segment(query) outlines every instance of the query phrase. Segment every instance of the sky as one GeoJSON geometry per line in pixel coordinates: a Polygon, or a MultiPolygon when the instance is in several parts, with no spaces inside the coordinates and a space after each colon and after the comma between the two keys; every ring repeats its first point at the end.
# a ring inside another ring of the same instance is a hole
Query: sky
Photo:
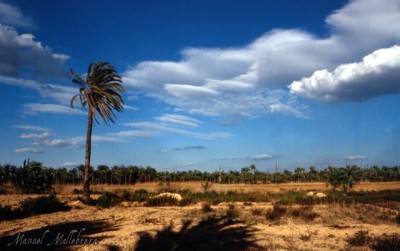
{"type": "Polygon", "coordinates": [[[124,82],[125,111],[117,114],[116,124],[95,124],[93,130],[92,165],[134,165],[151,166],[160,171],[199,170],[207,171],[224,170],[236,170],[254,163],[260,171],[274,171],[276,164],[280,170],[314,166],[322,168],[352,164],[363,166],[391,166],[400,165],[400,0],[251,0],[192,0],[106,1],[0,0],[0,152],[0,164],[20,164],[26,159],[41,161],[45,166],[70,168],[84,163],[87,112],[80,107],[70,108],[70,99],[79,91],[72,83],[71,69],[84,76],[90,63],[105,60],[116,67],[124,82]]]}

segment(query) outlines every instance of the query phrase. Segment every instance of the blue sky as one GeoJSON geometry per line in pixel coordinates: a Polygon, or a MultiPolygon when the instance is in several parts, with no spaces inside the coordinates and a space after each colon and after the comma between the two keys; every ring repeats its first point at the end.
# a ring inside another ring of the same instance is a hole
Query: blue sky
{"type": "Polygon", "coordinates": [[[46,166],[61,167],[72,167],[84,162],[84,149],[86,126],[85,110],[69,108],[69,100],[78,90],[71,84],[70,67],[83,75],[91,62],[105,60],[114,65],[123,78],[126,89],[124,96],[126,106],[114,125],[94,125],[92,164],[150,165],[160,170],[231,170],[254,164],[262,171],[274,170],[276,161],[282,170],[313,165],[320,168],[350,164],[367,165],[398,165],[400,161],[400,7],[400,0],[370,0],[334,1],[308,0],[246,1],[242,0],[196,1],[183,0],[177,1],[60,1],[0,0],[0,135],[0,163],[20,164],[27,158],[42,161],[46,166]]]}

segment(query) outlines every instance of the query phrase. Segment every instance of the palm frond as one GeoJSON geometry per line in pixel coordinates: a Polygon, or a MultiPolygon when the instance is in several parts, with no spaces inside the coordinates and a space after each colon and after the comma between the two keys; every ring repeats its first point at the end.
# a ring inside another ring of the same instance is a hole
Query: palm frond
{"type": "Polygon", "coordinates": [[[116,73],[115,68],[107,62],[103,61],[91,63],[88,68],[86,80],[84,80],[75,72],[71,70],[71,72],[76,78],[72,81],[80,86],[80,93],[72,98],[71,105],[79,95],[83,107],[88,106],[91,110],[97,123],[101,120],[105,123],[111,122],[114,123],[116,116],[114,111],[120,112],[124,110],[124,102],[122,96],[124,92],[122,77],[116,73]]]}

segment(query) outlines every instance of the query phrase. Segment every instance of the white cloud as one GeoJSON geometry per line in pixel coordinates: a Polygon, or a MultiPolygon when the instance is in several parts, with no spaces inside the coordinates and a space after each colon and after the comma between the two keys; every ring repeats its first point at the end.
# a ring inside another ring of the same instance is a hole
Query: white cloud
{"type": "Polygon", "coordinates": [[[111,135],[118,136],[116,135],[124,136],[124,134],[128,136],[132,132],[139,135],[140,131],[150,136],[154,136],[159,135],[163,133],[170,133],[189,136],[190,137],[207,140],[211,140],[229,138],[233,137],[232,133],[223,132],[196,132],[192,130],[188,130],[174,127],[175,125],[168,124],[164,123],[152,122],[134,122],[130,123],[126,123],[125,125],[140,129],[138,131],[123,131],[116,134],[111,135]]]}
{"type": "Polygon", "coordinates": [[[24,113],[30,115],[35,115],[45,113],[55,114],[74,115],[85,115],[86,113],[81,110],[75,109],[70,108],[72,107],[62,105],[50,104],[30,103],[24,105],[24,113]]]}
{"type": "Polygon", "coordinates": [[[63,166],[77,166],[81,164],[74,162],[65,162],[64,164],[63,162],[63,166]]]}
{"type": "Polygon", "coordinates": [[[242,47],[232,48],[188,48],[181,51],[182,59],[176,62],[147,61],[139,64],[127,70],[124,74],[124,80],[127,86],[147,92],[152,96],[182,111],[210,116],[256,116],[266,113],[286,113],[300,117],[307,117],[304,113],[304,108],[298,104],[291,94],[279,95],[272,100],[271,96],[276,96],[275,91],[287,93],[286,86],[294,81],[310,75],[320,69],[333,70],[337,65],[359,60],[364,55],[380,48],[391,46],[400,40],[400,0],[355,0],[328,16],[326,20],[327,27],[332,33],[325,37],[318,37],[313,34],[297,29],[283,30],[273,30],[263,35],[251,43],[242,47]]]}
{"type": "MultiPolygon", "coordinates": [[[[86,141],[86,137],[82,136],[83,137],[73,137],[61,139],[59,138],[55,139],[51,139],[43,141],[44,144],[48,146],[57,147],[65,147],[69,148],[74,147],[78,147],[85,146],[86,141]]],[[[98,135],[92,135],[92,143],[106,142],[113,143],[118,143],[125,142],[125,141],[119,138],[112,137],[108,136],[98,135]]]]}
{"type": "Polygon", "coordinates": [[[189,99],[199,97],[210,97],[214,96],[218,94],[219,93],[215,91],[201,86],[186,85],[176,84],[172,84],[166,83],[164,89],[169,93],[176,97],[180,98],[189,99]]]}
{"type": "Polygon", "coordinates": [[[65,147],[69,148],[78,146],[79,142],[73,139],[48,139],[43,142],[45,145],[55,147],[65,147]]]}
{"type": "Polygon", "coordinates": [[[45,151],[43,150],[31,148],[18,148],[20,149],[15,149],[14,152],[16,153],[20,153],[20,154],[24,153],[39,154],[45,153],[45,151]]]}
{"type": "Polygon", "coordinates": [[[293,82],[289,87],[292,93],[308,98],[323,102],[361,101],[370,98],[390,94],[396,94],[400,92],[400,46],[394,46],[389,48],[377,50],[363,58],[362,62],[341,65],[331,72],[327,70],[320,70],[313,73],[311,77],[301,79],[303,80],[293,82]]]}
{"type": "Polygon", "coordinates": [[[53,78],[65,80],[70,76],[64,64],[69,57],[65,55],[53,53],[49,47],[45,47],[39,42],[35,41],[33,34],[19,34],[14,28],[0,24],[0,75],[8,77],[17,77],[30,78],[34,77],[42,80],[53,78]]]}
{"type": "Polygon", "coordinates": [[[366,159],[367,157],[368,156],[360,155],[349,155],[351,156],[347,156],[346,159],[349,160],[355,160],[366,159]]]}
{"type": "Polygon", "coordinates": [[[263,160],[273,159],[275,157],[269,154],[265,154],[265,153],[263,154],[259,154],[252,156],[249,157],[249,159],[258,161],[263,160]]]}
{"type": "Polygon", "coordinates": [[[29,125],[15,125],[14,128],[26,130],[35,131],[50,131],[47,128],[39,126],[29,125]]]}
{"type": "Polygon", "coordinates": [[[6,3],[2,2],[0,2],[0,23],[6,24],[17,27],[26,27],[30,28],[33,27],[33,22],[30,18],[23,15],[21,11],[21,10],[16,7],[6,3]]]}
{"type": "Polygon", "coordinates": [[[160,117],[156,117],[156,119],[162,122],[170,123],[180,125],[192,127],[198,127],[201,122],[201,121],[198,120],[187,116],[174,114],[165,114],[160,117]]]}
{"type": "Polygon", "coordinates": [[[47,132],[42,132],[44,133],[36,134],[32,133],[30,134],[24,133],[20,135],[20,138],[23,139],[28,139],[39,140],[43,140],[48,138],[52,135],[51,134],[47,132]]]}
{"type": "Polygon", "coordinates": [[[77,89],[71,86],[64,86],[46,83],[40,83],[36,81],[18,78],[9,77],[1,76],[0,74],[0,84],[4,84],[33,90],[38,92],[42,98],[48,98],[56,101],[62,104],[70,104],[71,99],[78,91],[77,89]]]}

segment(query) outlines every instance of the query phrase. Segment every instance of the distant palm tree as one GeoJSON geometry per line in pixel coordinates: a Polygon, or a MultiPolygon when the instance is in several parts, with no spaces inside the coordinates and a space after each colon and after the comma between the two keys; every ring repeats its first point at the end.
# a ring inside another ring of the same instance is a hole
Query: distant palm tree
{"type": "Polygon", "coordinates": [[[90,186],[89,171],[91,156],[91,143],[93,119],[95,119],[98,124],[100,119],[106,124],[110,122],[114,123],[115,116],[114,111],[121,112],[124,108],[124,102],[121,95],[124,91],[124,88],[122,84],[121,76],[117,75],[114,67],[107,62],[102,61],[100,62],[96,62],[89,65],[87,74],[84,79],[71,69],[71,72],[74,77],[72,82],[80,87],[78,94],[71,99],[71,108],[78,97],[82,105],[88,112],[87,126],[86,145],[85,162],[83,180],[83,199],[88,202],[90,199],[90,186]]]}

